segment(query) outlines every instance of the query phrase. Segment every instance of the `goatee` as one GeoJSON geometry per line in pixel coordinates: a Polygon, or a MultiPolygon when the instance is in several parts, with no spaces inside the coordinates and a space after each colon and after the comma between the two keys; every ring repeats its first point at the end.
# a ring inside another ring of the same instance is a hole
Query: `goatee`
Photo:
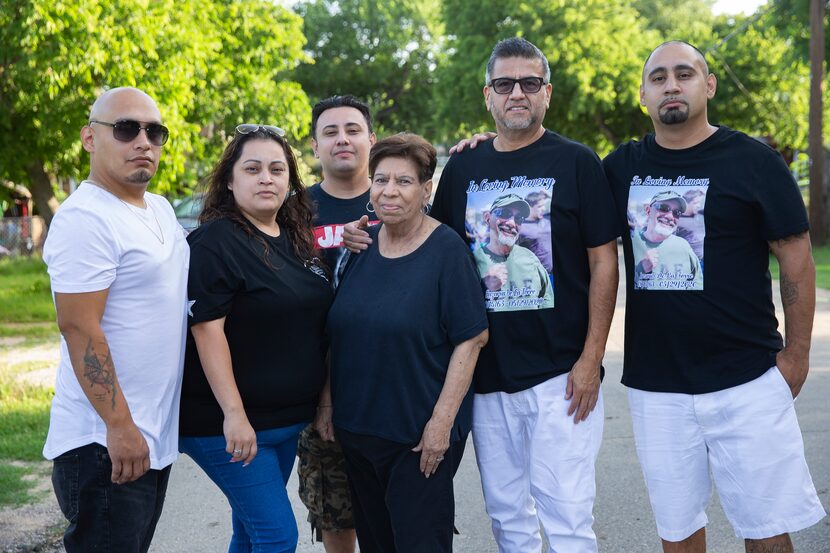
{"type": "Polygon", "coordinates": [[[659,118],[661,122],[666,125],[680,124],[688,120],[688,111],[684,111],[677,109],[671,109],[667,111],[659,114],[659,118]]]}

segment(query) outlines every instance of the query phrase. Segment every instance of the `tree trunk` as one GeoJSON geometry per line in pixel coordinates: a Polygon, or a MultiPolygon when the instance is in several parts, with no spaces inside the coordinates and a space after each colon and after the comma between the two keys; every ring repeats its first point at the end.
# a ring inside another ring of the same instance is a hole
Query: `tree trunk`
{"type": "Polygon", "coordinates": [[[39,213],[44,219],[48,227],[53,217],[59,206],[59,204],[55,196],[51,179],[44,169],[42,161],[35,160],[27,166],[27,171],[30,181],[30,189],[34,200],[34,204],[39,213]]]}
{"type": "Polygon", "coordinates": [[[828,217],[825,193],[825,154],[823,146],[822,125],[822,108],[824,45],[824,17],[825,11],[824,0],[810,0],[810,51],[811,73],[809,125],[809,154],[810,158],[809,185],[811,238],[814,245],[819,246],[826,245],[828,238],[828,217]]]}

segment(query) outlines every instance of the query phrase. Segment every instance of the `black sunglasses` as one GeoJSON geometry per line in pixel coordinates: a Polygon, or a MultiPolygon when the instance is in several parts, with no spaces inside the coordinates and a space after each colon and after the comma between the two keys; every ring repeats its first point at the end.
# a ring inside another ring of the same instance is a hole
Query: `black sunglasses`
{"type": "Polygon", "coordinates": [[[657,203],[652,205],[659,211],[663,213],[671,213],[677,219],[681,218],[682,212],[680,209],[673,208],[673,206],[669,204],[665,203],[657,203]]]}
{"type": "Polygon", "coordinates": [[[270,125],[250,124],[241,124],[236,127],[236,132],[240,134],[245,135],[261,130],[279,137],[284,137],[286,133],[282,128],[270,125]]]}
{"type": "Polygon", "coordinates": [[[520,213],[508,208],[504,207],[500,207],[492,210],[491,213],[499,219],[508,220],[513,217],[515,224],[520,225],[526,220],[525,216],[520,213]]]}
{"type": "Polygon", "coordinates": [[[531,94],[539,92],[545,83],[544,79],[540,77],[524,77],[519,79],[515,79],[503,77],[494,79],[490,81],[489,85],[497,94],[510,94],[513,90],[517,82],[520,86],[521,90],[525,93],[531,94]]]}
{"type": "Polygon", "coordinates": [[[123,142],[130,142],[136,138],[142,129],[146,131],[147,138],[152,145],[159,146],[165,144],[169,136],[169,129],[163,125],[155,123],[150,123],[143,127],[141,122],[133,120],[120,120],[112,123],[96,120],[89,120],[90,124],[99,124],[112,127],[113,131],[113,137],[117,140],[123,142]]]}

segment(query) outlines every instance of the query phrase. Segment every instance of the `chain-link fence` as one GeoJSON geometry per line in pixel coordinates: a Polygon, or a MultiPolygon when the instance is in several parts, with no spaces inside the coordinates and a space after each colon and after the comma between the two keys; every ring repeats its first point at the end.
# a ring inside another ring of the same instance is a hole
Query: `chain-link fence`
{"type": "Polygon", "coordinates": [[[35,253],[41,253],[46,234],[46,226],[42,216],[28,217],[12,217],[0,218],[0,257],[20,255],[31,255],[35,253]]]}

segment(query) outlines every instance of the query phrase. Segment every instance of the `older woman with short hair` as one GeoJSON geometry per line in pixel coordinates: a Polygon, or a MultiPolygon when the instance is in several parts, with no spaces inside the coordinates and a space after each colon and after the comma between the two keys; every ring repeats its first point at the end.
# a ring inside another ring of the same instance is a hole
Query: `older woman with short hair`
{"type": "Polygon", "coordinates": [[[370,152],[371,203],[381,222],[370,230],[373,245],[349,261],[328,318],[328,332],[331,342],[331,387],[335,433],[342,446],[351,487],[358,540],[363,553],[382,552],[451,551],[454,514],[453,477],[460,462],[471,423],[471,379],[479,352],[487,340],[487,321],[479,278],[469,249],[455,232],[426,215],[436,163],[436,150],[421,137],[411,134],[399,134],[378,142],[370,152]]]}

